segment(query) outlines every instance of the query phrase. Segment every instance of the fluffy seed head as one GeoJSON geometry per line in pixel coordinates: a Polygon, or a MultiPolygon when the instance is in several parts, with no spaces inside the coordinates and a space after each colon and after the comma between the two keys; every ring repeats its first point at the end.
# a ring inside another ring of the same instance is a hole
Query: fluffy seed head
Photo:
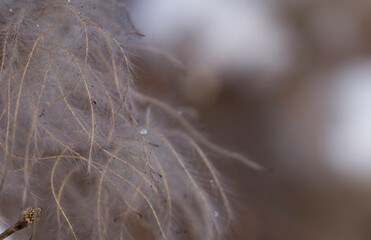
{"type": "MultiPolygon", "coordinates": [[[[220,148],[207,141],[181,116],[168,105],[135,90],[130,59],[130,43],[134,41],[131,34],[135,29],[122,2],[110,0],[52,2],[48,0],[5,0],[0,3],[0,204],[0,214],[10,224],[21,210],[33,205],[43,208],[43,214],[33,229],[29,229],[17,235],[17,239],[29,239],[32,230],[35,239],[222,239],[232,218],[232,211],[220,177],[209,160],[201,145],[220,153],[245,161],[243,157],[220,148]]],[[[38,208],[30,208],[24,217],[31,225],[40,214],[38,208]]]]}

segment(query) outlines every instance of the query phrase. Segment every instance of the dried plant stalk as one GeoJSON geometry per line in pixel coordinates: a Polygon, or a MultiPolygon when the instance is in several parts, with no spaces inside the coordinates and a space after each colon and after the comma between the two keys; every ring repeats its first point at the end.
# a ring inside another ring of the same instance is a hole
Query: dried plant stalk
{"type": "Polygon", "coordinates": [[[41,209],[36,207],[32,207],[24,211],[21,216],[17,223],[10,227],[2,233],[0,235],[0,239],[4,239],[8,237],[12,234],[16,232],[32,225],[33,224],[40,218],[41,214],[41,209]]]}

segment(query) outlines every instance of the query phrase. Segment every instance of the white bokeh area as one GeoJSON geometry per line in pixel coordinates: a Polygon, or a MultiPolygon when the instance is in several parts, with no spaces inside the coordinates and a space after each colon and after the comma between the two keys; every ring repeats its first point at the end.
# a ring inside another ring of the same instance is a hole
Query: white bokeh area
{"type": "Polygon", "coordinates": [[[328,124],[322,136],[323,142],[321,140],[322,148],[324,153],[330,161],[332,166],[342,174],[354,180],[367,182],[371,180],[371,60],[363,60],[348,64],[341,68],[334,74],[331,89],[329,92],[329,101],[328,124]]]}

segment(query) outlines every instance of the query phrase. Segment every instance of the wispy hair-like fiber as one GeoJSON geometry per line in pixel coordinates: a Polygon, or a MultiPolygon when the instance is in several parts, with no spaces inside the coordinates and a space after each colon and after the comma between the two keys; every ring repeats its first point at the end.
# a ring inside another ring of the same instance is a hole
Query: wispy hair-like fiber
{"type": "Polygon", "coordinates": [[[262,168],[240,155],[221,148],[208,141],[186,120],[167,104],[136,91],[130,61],[130,43],[136,31],[127,13],[124,3],[116,1],[99,1],[57,2],[46,0],[2,0],[0,4],[0,194],[0,214],[4,225],[11,226],[25,209],[32,207],[41,208],[41,218],[28,229],[14,233],[17,239],[29,239],[31,235],[36,239],[223,239],[233,216],[233,212],[220,177],[205,153],[205,149],[239,160],[257,169],[262,168]]]}

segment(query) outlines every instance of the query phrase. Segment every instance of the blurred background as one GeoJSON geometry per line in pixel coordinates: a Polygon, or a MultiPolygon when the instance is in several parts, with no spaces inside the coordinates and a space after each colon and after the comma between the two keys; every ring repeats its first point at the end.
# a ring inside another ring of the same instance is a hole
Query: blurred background
{"type": "Polygon", "coordinates": [[[189,119],[212,141],[222,146],[247,156],[273,171],[269,173],[256,172],[235,161],[213,156],[215,165],[225,176],[232,200],[238,213],[228,239],[291,240],[333,240],[366,240],[371,238],[371,1],[365,0],[185,0],[167,0],[149,1],[138,0],[127,2],[137,31],[145,35],[137,46],[137,83],[141,90],[177,106],[180,114],[189,119]]]}

